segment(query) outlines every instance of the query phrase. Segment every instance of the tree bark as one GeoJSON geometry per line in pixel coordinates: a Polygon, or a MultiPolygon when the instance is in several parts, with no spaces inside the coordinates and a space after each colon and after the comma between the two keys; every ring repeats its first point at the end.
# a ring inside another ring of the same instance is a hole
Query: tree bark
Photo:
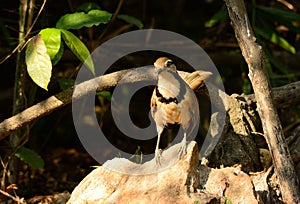
{"type": "Polygon", "coordinates": [[[254,92],[258,110],[262,123],[265,138],[268,144],[275,168],[275,170],[279,180],[279,184],[283,200],[287,203],[296,203],[300,202],[300,192],[299,185],[289,150],[284,137],[281,125],[273,99],[272,90],[266,70],[265,65],[265,56],[261,46],[256,43],[255,40],[254,34],[247,16],[246,9],[243,1],[237,0],[225,0],[233,28],[243,56],[248,64],[249,71],[248,75],[252,84],[254,92]]]}
{"type": "MultiPolygon", "coordinates": [[[[21,0],[19,7],[19,34],[18,43],[21,45],[18,50],[16,61],[15,82],[14,86],[13,107],[13,115],[14,115],[20,112],[24,109],[27,108],[25,90],[26,69],[25,64],[25,55],[22,51],[22,46],[24,45],[26,36],[26,26],[27,20],[26,16],[28,11],[28,2],[21,0]]],[[[18,173],[18,159],[14,155],[14,154],[22,143],[27,138],[28,134],[28,127],[23,127],[23,129],[20,129],[12,134],[9,140],[12,151],[9,156],[10,160],[8,168],[9,173],[8,180],[11,185],[17,183],[18,173]]]]}

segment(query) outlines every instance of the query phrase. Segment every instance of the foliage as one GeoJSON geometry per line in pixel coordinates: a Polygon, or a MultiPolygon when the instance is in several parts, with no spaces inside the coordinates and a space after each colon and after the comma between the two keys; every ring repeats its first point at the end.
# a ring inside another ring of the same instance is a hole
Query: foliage
{"type": "Polygon", "coordinates": [[[69,30],[67,29],[79,29],[83,27],[88,27],[97,26],[103,23],[105,24],[109,22],[111,18],[112,14],[106,11],[100,10],[96,9],[98,10],[91,10],[87,13],[81,12],[76,12],[71,14],[67,14],[61,17],[57,23],[56,28],[69,30]]]}
{"type": "Polygon", "coordinates": [[[97,92],[96,94],[97,96],[101,96],[107,100],[110,101],[112,97],[111,92],[107,91],[100,91],[102,92],[97,92]]]}
{"type": "Polygon", "coordinates": [[[117,16],[118,18],[128,23],[135,25],[140,29],[144,28],[143,27],[143,26],[142,22],[138,19],[134,18],[134,17],[123,14],[121,14],[117,16]]]}
{"type": "MultiPolygon", "coordinates": [[[[95,3],[86,3],[78,7],[77,11],[73,13],[64,15],[57,21],[55,28],[44,28],[36,35],[31,38],[28,42],[25,53],[26,53],[25,60],[27,67],[28,74],[36,84],[45,90],[47,90],[52,76],[52,69],[61,59],[65,50],[64,45],[66,45],[80,61],[86,65],[93,75],[95,75],[95,71],[93,61],[90,55],[90,52],[84,43],[75,35],[68,30],[74,30],[96,26],[109,23],[113,14],[103,10],[95,3]]],[[[41,157],[31,149],[22,147],[15,155],[26,163],[37,168],[43,168],[44,163],[41,157]]],[[[140,30],[143,26],[142,22],[134,17],[122,14],[117,16],[117,18],[130,24],[136,25],[140,30]]],[[[60,78],[58,82],[62,90],[66,89],[73,85],[75,80],[71,79],[60,78]]],[[[96,94],[110,100],[111,96],[110,92],[104,91],[96,94]]]]}
{"type": "Polygon", "coordinates": [[[294,22],[300,23],[300,15],[291,11],[286,11],[272,7],[258,6],[257,8],[256,6],[257,13],[256,11],[257,21],[255,18],[252,23],[254,23],[254,30],[257,34],[275,44],[279,46],[285,50],[293,54],[295,54],[295,47],[291,45],[288,41],[288,40],[281,36],[279,32],[276,29],[277,26],[271,26],[275,24],[275,22],[285,26],[292,32],[300,33],[300,29],[296,27],[291,23],[294,22]]]}
{"type": "Polygon", "coordinates": [[[226,198],[225,204],[232,204],[234,203],[230,200],[232,199],[226,198]]]}
{"type": "Polygon", "coordinates": [[[42,158],[34,151],[28,148],[22,147],[17,151],[15,155],[20,159],[31,166],[35,168],[43,168],[44,166],[44,162],[42,158]]]}
{"type": "MultiPolygon", "coordinates": [[[[38,35],[32,37],[26,49],[26,61],[28,74],[37,85],[46,90],[50,81],[52,73],[52,67],[58,63],[62,56],[64,51],[64,42],[69,48],[81,62],[86,64],[87,68],[95,75],[94,65],[88,49],[82,41],[71,32],[68,30],[73,29],[80,29],[86,27],[98,26],[100,25],[109,23],[113,15],[107,11],[101,10],[97,4],[93,3],[87,3],[80,6],[76,12],[64,15],[57,21],[55,28],[46,28],[41,30],[38,35]]],[[[141,21],[131,16],[121,14],[116,17],[121,20],[134,25],[141,29],[143,25],[141,21]]]]}
{"type": "Polygon", "coordinates": [[[90,54],[89,50],[87,48],[75,35],[68,31],[63,29],[60,29],[63,38],[65,42],[72,52],[79,58],[81,62],[86,63],[87,66],[94,75],[95,73],[94,66],[90,54]]]}
{"type": "Polygon", "coordinates": [[[205,24],[206,29],[207,28],[210,28],[216,25],[218,25],[216,24],[222,20],[227,19],[229,18],[227,10],[223,7],[217,11],[205,24]]]}
{"type": "MultiPolygon", "coordinates": [[[[276,29],[277,26],[272,26],[276,23],[280,23],[280,25],[284,25],[288,28],[290,32],[300,33],[300,28],[293,23],[300,23],[300,15],[292,11],[285,11],[277,8],[261,6],[258,6],[251,9],[256,11],[251,13],[255,13],[255,17],[252,16],[252,23],[256,34],[264,38],[270,42],[279,46],[290,53],[295,54],[295,47],[288,42],[288,40],[281,36],[279,32],[276,29]]],[[[205,27],[209,28],[215,26],[219,21],[229,18],[226,8],[223,7],[215,13],[205,24],[205,27]]]]}
{"type": "Polygon", "coordinates": [[[27,46],[26,52],[26,56],[27,70],[29,74],[29,75],[33,80],[38,85],[46,90],[47,90],[48,83],[50,82],[52,65],[51,64],[50,56],[48,55],[46,46],[41,36],[42,35],[36,35],[30,40],[27,46]]]}
{"type": "MultiPolygon", "coordinates": [[[[291,54],[296,54],[296,49],[295,47],[288,37],[287,32],[295,35],[300,33],[300,29],[298,25],[300,24],[300,15],[295,12],[291,10],[286,10],[283,8],[279,8],[268,6],[256,5],[256,1],[254,0],[247,4],[247,10],[249,14],[251,21],[252,26],[256,35],[258,41],[263,47],[265,51],[266,55],[266,65],[270,75],[272,84],[277,83],[273,80],[276,76],[276,74],[284,74],[287,78],[295,80],[295,77],[290,75],[290,71],[280,60],[275,58],[273,54],[273,50],[274,45],[279,47],[283,50],[291,54]],[[286,30],[280,30],[280,26],[286,27],[286,30]]],[[[205,27],[210,28],[217,25],[221,21],[229,18],[228,13],[225,7],[223,7],[215,13],[205,24],[205,27]]],[[[245,81],[245,86],[248,87],[249,86],[249,82],[245,81]]],[[[244,90],[248,90],[248,88],[244,88],[244,90]]]]}

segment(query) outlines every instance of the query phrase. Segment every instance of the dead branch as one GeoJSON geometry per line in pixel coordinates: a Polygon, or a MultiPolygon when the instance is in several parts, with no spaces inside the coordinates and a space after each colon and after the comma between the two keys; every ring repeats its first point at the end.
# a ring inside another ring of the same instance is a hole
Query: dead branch
{"type": "MultiPolygon", "coordinates": [[[[54,111],[72,102],[72,98],[74,86],[70,88],[50,97],[47,99],[38,103],[11,117],[3,121],[0,125],[0,141],[6,137],[11,133],[19,129],[25,125],[31,123],[40,118],[44,116],[48,115],[54,111]]],[[[122,77],[126,73],[130,70],[123,70],[125,71],[121,71],[109,74],[92,79],[77,85],[78,90],[77,95],[73,97],[73,101],[74,100],[78,99],[88,94],[93,90],[96,83],[95,82],[101,82],[101,83],[96,91],[101,91],[115,86],[122,77]]],[[[149,73],[149,79],[154,79],[154,77],[149,73]]],[[[136,76],[142,75],[146,72],[144,71],[136,76]]],[[[131,71],[133,72],[137,69],[132,69],[131,71]]]]}
{"type": "Polygon", "coordinates": [[[248,65],[249,71],[249,77],[253,87],[257,104],[259,114],[261,119],[265,137],[269,147],[275,168],[275,170],[279,180],[279,184],[283,199],[287,203],[296,203],[300,202],[300,192],[299,185],[289,150],[284,137],[281,125],[273,99],[272,91],[265,67],[264,53],[261,46],[256,43],[253,31],[250,25],[245,6],[243,1],[237,0],[225,0],[235,34],[243,55],[248,65]]]}
{"type": "MultiPolygon", "coordinates": [[[[275,103],[277,108],[286,108],[292,105],[299,105],[300,103],[300,81],[298,81],[279,87],[273,88],[272,91],[273,95],[273,99],[275,103]]],[[[251,100],[255,100],[255,95],[253,94],[249,95],[246,96],[251,100]]]]}
{"type": "Polygon", "coordinates": [[[15,197],[4,191],[0,189],[0,193],[16,202],[19,204],[26,204],[26,200],[25,202],[24,198],[20,198],[17,196],[15,197]]]}

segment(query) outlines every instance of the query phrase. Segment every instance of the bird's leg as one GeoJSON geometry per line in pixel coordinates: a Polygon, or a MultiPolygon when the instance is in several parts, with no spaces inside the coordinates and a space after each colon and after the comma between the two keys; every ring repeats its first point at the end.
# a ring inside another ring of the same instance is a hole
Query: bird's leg
{"type": "Polygon", "coordinates": [[[186,153],[186,148],[187,144],[186,139],[186,132],[184,132],[184,134],[183,141],[182,139],[180,146],[181,144],[178,157],[180,160],[186,153]]]}
{"type": "Polygon", "coordinates": [[[163,131],[163,128],[159,127],[157,127],[158,136],[155,150],[155,161],[157,165],[161,166],[161,162],[160,162],[162,151],[163,150],[159,149],[160,138],[163,131]]]}

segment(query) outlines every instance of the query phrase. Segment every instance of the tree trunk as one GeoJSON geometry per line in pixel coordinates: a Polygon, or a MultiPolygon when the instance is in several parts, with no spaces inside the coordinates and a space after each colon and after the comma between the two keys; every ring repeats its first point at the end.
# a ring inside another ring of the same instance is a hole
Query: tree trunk
{"type": "Polygon", "coordinates": [[[249,71],[249,77],[251,81],[257,103],[258,112],[260,116],[262,123],[265,138],[268,144],[275,168],[275,170],[279,180],[279,184],[283,200],[287,203],[296,203],[300,202],[300,192],[299,185],[289,150],[284,137],[281,125],[273,99],[271,86],[267,74],[265,66],[265,56],[261,46],[256,43],[253,31],[250,25],[245,8],[244,2],[239,0],[225,0],[235,34],[243,55],[248,65],[249,71]]]}

